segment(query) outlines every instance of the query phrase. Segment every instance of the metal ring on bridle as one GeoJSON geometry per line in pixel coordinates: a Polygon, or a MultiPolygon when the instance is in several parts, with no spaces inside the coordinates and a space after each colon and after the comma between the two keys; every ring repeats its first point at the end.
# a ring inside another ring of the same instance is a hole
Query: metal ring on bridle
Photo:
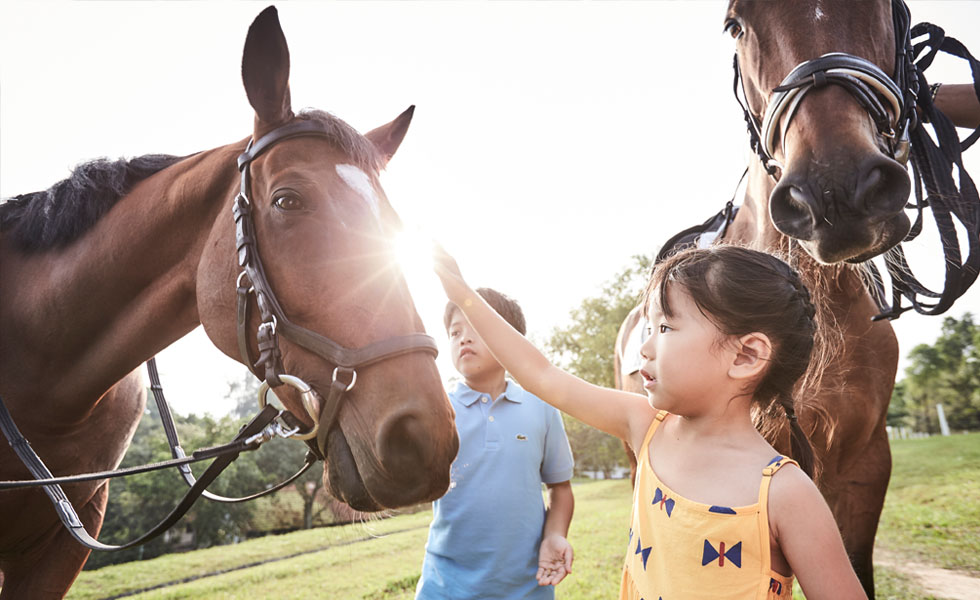
{"type": "MultiPolygon", "coordinates": [[[[279,376],[282,382],[298,390],[301,396],[303,406],[313,421],[314,425],[307,433],[296,433],[290,436],[295,439],[304,440],[311,439],[316,436],[319,426],[319,415],[317,409],[317,404],[315,394],[310,386],[299,378],[291,375],[284,374],[279,376]]],[[[271,388],[267,381],[263,381],[258,392],[258,401],[260,410],[266,406],[267,402],[267,395],[271,388]]]]}
{"type": "MultiPolygon", "coordinates": [[[[240,272],[240,273],[236,281],[236,288],[240,288],[242,283],[243,278],[247,277],[247,272],[244,270],[240,272]]],[[[254,292],[254,287],[250,286],[249,288],[249,292],[254,292]]]]}
{"type": "MultiPolygon", "coordinates": [[[[347,386],[344,391],[347,392],[351,390],[354,386],[356,382],[357,376],[356,370],[351,369],[352,377],[351,382],[347,386]]],[[[340,367],[335,367],[332,377],[332,382],[338,382],[338,374],[340,367]]]]}

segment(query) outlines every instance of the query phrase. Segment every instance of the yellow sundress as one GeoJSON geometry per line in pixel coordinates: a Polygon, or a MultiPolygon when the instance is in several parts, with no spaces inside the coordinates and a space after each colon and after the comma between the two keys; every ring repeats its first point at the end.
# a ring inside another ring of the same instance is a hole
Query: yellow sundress
{"type": "Polygon", "coordinates": [[[662,410],[651,425],[639,453],[627,554],[622,576],[620,600],[750,600],[784,600],[792,598],[793,577],[786,577],[772,570],[770,563],[770,536],[767,507],[768,491],[772,475],[780,468],[795,461],[778,455],[763,469],[758,503],[742,507],[712,506],[691,501],[676,494],[659,480],[649,462],[649,441],[668,412],[662,410]]]}

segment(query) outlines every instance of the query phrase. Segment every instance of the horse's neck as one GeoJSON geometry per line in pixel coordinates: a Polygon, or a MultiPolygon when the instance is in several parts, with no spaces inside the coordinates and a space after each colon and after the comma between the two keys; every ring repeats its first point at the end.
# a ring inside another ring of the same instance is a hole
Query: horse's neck
{"type": "Polygon", "coordinates": [[[768,197],[772,190],[774,183],[760,166],[753,163],[750,167],[746,180],[745,194],[737,215],[726,233],[725,241],[742,245],[758,250],[766,251],[785,250],[786,246],[785,238],[773,226],[768,214],[768,197]]]}
{"type": "Polygon", "coordinates": [[[5,302],[22,308],[15,314],[4,314],[4,323],[13,324],[4,334],[6,350],[17,344],[17,352],[5,352],[3,377],[16,377],[26,385],[31,381],[45,382],[47,396],[60,402],[101,392],[151,356],[191,330],[199,323],[195,295],[196,271],[203,249],[216,220],[225,212],[231,229],[231,214],[227,209],[238,179],[234,160],[241,147],[233,145],[194,155],[138,183],[84,235],[64,249],[29,255],[15,255],[5,248],[5,302]]]}

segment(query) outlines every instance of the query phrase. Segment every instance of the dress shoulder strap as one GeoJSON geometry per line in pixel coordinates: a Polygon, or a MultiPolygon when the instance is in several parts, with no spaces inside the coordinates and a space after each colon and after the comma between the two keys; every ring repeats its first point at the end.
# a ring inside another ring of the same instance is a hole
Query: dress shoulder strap
{"type": "Polygon", "coordinates": [[[789,464],[793,464],[799,467],[799,465],[795,460],[777,454],[767,465],[762,472],[762,480],[760,486],[759,499],[760,505],[764,511],[767,505],[769,486],[773,475],[781,468],[789,464]]]}
{"type": "Polygon", "coordinates": [[[665,410],[661,410],[657,414],[649,427],[642,444],[642,447],[638,453],[640,460],[645,460],[648,455],[648,451],[647,450],[654,434],[664,419],[669,413],[665,410]]]}
{"type": "Polygon", "coordinates": [[[763,572],[767,573],[771,571],[770,535],[768,501],[769,489],[772,477],[777,471],[788,464],[794,464],[799,467],[797,462],[787,457],[777,455],[763,468],[759,494],[759,502],[758,525],[760,536],[759,544],[762,549],[763,572]]]}

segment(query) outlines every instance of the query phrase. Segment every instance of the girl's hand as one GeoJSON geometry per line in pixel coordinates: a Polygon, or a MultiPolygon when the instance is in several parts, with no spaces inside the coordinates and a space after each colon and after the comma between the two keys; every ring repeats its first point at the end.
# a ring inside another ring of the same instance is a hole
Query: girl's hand
{"type": "Polygon", "coordinates": [[[466,283],[454,258],[438,243],[433,243],[433,259],[434,269],[441,282],[449,300],[458,304],[473,293],[466,283]]]}

